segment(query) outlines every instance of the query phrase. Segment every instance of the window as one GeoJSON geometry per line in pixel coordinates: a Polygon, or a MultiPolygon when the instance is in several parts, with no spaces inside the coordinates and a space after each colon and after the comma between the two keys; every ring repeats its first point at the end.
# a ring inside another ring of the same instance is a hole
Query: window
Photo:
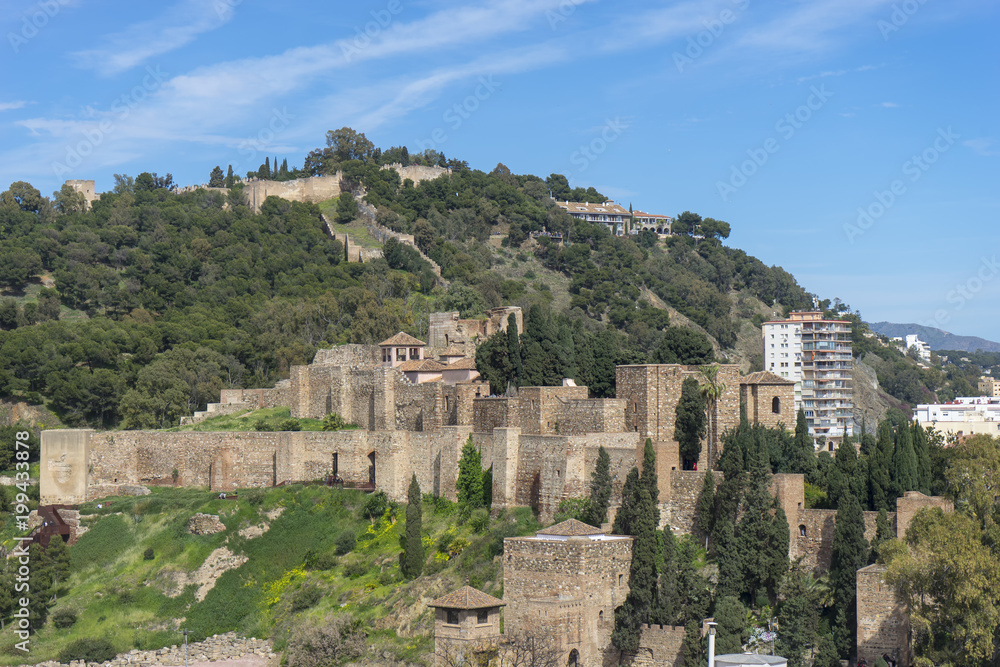
{"type": "Polygon", "coordinates": [[[477,624],[485,624],[489,623],[489,609],[482,609],[478,611],[477,618],[477,624]]]}
{"type": "Polygon", "coordinates": [[[618,576],[618,585],[621,586],[623,585],[623,576],[624,575],[620,574],[618,576]]]}
{"type": "Polygon", "coordinates": [[[771,409],[773,414],[780,414],[780,397],[773,397],[771,409]]]}
{"type": "Polygon", "coordinates": [[[449,609],[447,612],[447,624],[455,625],[459,625],[459,618],[458,611],[449,609]]]}
{"type": "Polygon", "coordinates": [[[807,529],[805,525],[800,525],[799,528],[800,536],[803,537],[807,537],[807,529]]]}

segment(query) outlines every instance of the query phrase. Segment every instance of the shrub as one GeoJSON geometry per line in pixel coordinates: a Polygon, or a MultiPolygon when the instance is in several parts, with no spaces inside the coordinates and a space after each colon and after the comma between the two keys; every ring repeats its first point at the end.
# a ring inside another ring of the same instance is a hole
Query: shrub
{"type": "Polygon", "coordinates": [[[366,574],[371,570],[371,565],[368,560],[359,558],[351,561],[346,564],[343,569],[344,575],[350,578],[356,578],[366,574]]]}
{"type": "Polygon", "coordinates": [[[58,658],[59,662],[66,663],[77,660],[84,661],[88,663],[109,661],[116,656],[116,651],[113,645],[106,639],[98,639],[82,638],[71,643],[59,653],[58,658]]]}
{"type": "Polygon", "coordinates": [[[314,584],[304,584],[294,595],[291,602],[290,611],[293,613],[313,607],[322,597],[322,591],[314,584]]]}
{"type": "Polygon", "coordinates": [[[347,425],[345,419],[337,413],[329,413],[323,418],[322,431],[337,431],[342,429],[347,425]]]}
{"type": "Polygon", "coordinates": [[[52,622],[55,627],[61,629],[70,627],[77,621],[77,614],[73,611],[69,609],[60,609],[53,614],[52,618],[52,622]]]}
{"type": "Polygon", "coordinates": [[[290,419],[285,419],[280,422],[277,429],[279,431],[300,431],[301,427],[299,421],[294,418],[288,418],[290,419]]]}
{"type": "Polygon", "coordinates": [[[245,500],[251,505],[258,506],[263,503],[266,493],[264,489],[257,488],[253,488],[240,492],[240,497],[245,500]]]}
{"type": "Polygon", "coordinates": [[[356,542],[356,537],[353,531],[347,530],[338,535],[335,540],[336,554],[341,556],[350,553],[355,548],[356,542]]]}
{"type": "Polygon", "coordinates": [[[336,565],[337,561],[334,555],[329,553],[318,553],[312,549],[308,549],[305,555],[305,567],[309,570],[328,570],[333,569],[336,565]]]}
{"type": "Polygon", "coordinates": [[[362,517],[367,519],[373,522],[384,515],[389,506],[389,502],[386,494],[382,491],[377,491],[368,496],[365,503],[362,507],[361,512],[362,517]]]}
{"type": "Polygon", "coordinates": [[[327,665],[342,663],[362,656],[367,653],[367,638],[359,621],[346,615],[336,615],[318,623],[303,624],[296,628],[289,640],[286,654],[288,667],[321,667],[327,665]]]}
{"type": "Polygon", "coordinates": [[[271,431],[274,429],[271,426],[264,418],[259,418],[254,421],[253,426],[253,430],[258,432],[271,431]]]}
{"type": "Polygon", "coordinates": [[[151,546],[144,551],[143,555],[143,559],[148,561],[149,560],[154,560],[155,556],[154,550],[151,546]]]}
{"type": "Polygon", "coordinates": [[[470,526],[476,533],[484,533],[488,529],[490,520],[489,512],[484,508],[479,508],[473,512],[469,521],[470,526]]]}

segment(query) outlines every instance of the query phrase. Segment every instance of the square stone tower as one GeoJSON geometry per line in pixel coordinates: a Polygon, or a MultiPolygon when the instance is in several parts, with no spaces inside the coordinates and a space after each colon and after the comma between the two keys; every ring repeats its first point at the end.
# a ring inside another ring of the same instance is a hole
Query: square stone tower
{"type": "Polygon", "coordinates": [[[468,662],[476,664],[474,656],[481,653],[489,653],[497,648],[500,638],[500,608],[506,603],[468,585],[430,602],[429,606],[435,609],[435,665],[439,666],[468,662]]]}
{"type": "Polygon", "coordinates": [[[629,588],[628,584],[633,537],[612,535],[574,519],[570,519],[540,531],[533,537],[506,538],[504,542],[505,633],[533,633],[553,642],[560,650],[562,664],[569,664],[574,657],[577,664],[590,665],[602,664],[603,649],[608,646],[614,623],[614,609],[623,602],[629,588]]]}

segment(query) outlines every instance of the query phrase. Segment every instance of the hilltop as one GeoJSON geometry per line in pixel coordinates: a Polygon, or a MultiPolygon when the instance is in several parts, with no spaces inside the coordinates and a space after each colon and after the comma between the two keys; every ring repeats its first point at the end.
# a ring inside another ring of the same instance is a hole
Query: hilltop
{"type": "Polygon", "coordinates": [[[989,352],[1000,352],[1000,343],[974,336],[967,336],[957,335],[937,328],[911,323],[903,324],[881,321],[881,322],[868,323],[872,330],[889,337],[901,337],[911,334],[916,334],[923,341],[927,342],[932,350],[952,350],[972,352],[980,351],[989,352]]]}

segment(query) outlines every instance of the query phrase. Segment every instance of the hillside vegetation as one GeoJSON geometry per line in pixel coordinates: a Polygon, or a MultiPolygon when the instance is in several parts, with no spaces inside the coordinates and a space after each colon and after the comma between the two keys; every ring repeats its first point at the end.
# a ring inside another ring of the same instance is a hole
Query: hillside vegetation
{"type": "MultiPolygon", "coordinates": [[[[42,629],[32,639],[31,661],[52,660],[78,638],[107,638],[117,651],[157,648],[182,641],[180,629],[190,629],[189,641],[232,630],[245,636],[272,637],[280,651],[303,641],[304,627],[342,628],[344,659],[367,656],[371,647],[388,662],[422,662],[433,649],[433,613],[425,603],[467,583],[495,595],[502,596],[502,538],[529,533],[538,528],[529,509],[501,513],[491,521],[484,509],[462,518],[454,502],[424,497],[422,538],[426,555],[422,576],[406,581],[399,571],[400,537],[406,529],[404,511],[379,493],[367,495],[355,491],[298,485],[268,490],[240,490],[238,500],[224,500],[206,490],[155,488],[150,496],[113,498],[80,506],[86,532],[69,551],[69,577],[59,580],[54,602],[36,625],[42,629]],[[197,513],[218,514],[226,529],[210,536],[190,534],[189,519],[197,513]],[[206,570],[210,563],[230,563],[233,567],[214,579],[206,570]]],[[[24,662],[9,624],[2,636],[0,661],[10,665],[24,662]]],[[[12,548],[12,527],[8,521],[3,531],[6,547],[12,548]]],[[[13,590],[9,566],[3,582],[4,590],[13,590]]]]}

